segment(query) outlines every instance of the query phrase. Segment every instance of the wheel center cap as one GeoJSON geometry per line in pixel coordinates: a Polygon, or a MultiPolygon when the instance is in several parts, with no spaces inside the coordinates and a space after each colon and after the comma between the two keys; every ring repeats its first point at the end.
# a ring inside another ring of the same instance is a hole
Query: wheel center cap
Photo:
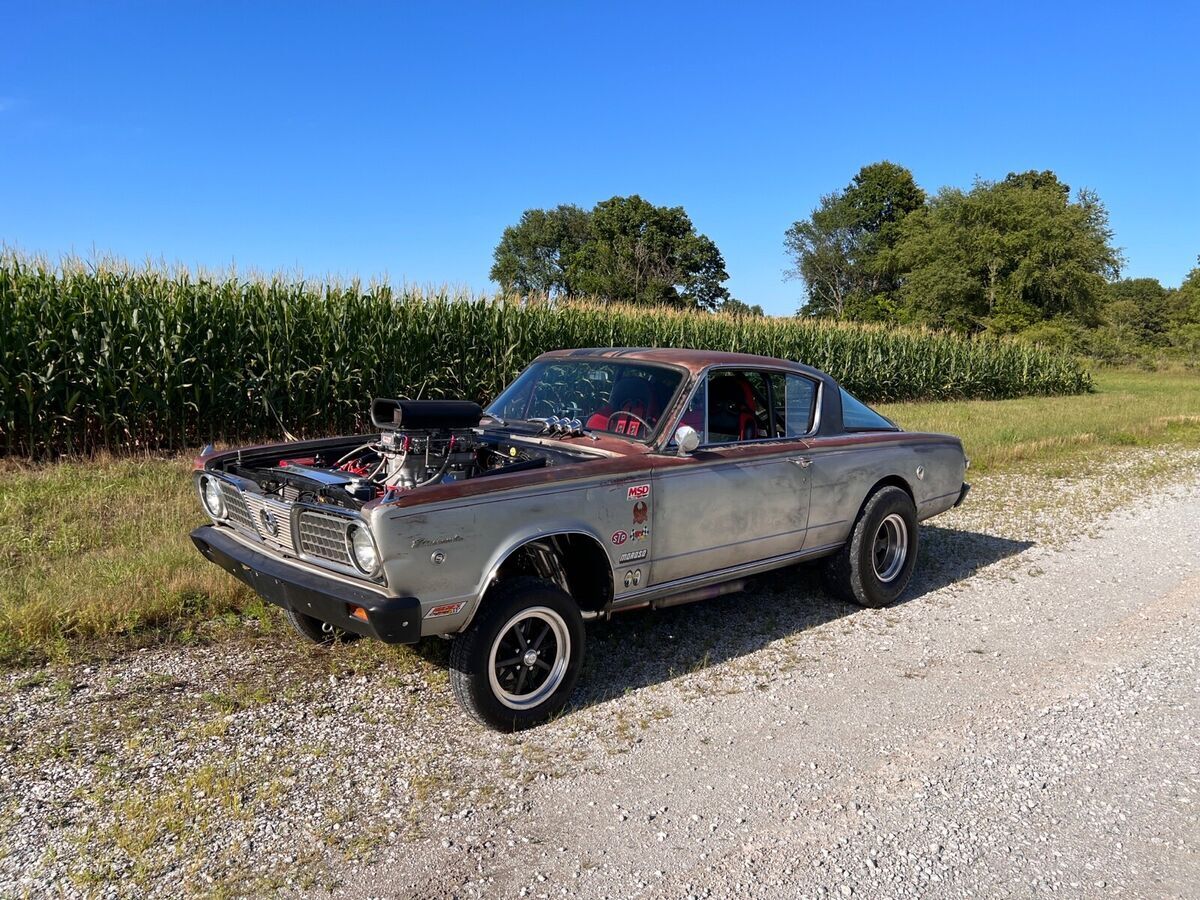
{"type": "Polygon", "coordinates": [[[538,661],[538,651],[530,649],[524,654],[523,661],[527,667],[531,667],[538,661]]]}

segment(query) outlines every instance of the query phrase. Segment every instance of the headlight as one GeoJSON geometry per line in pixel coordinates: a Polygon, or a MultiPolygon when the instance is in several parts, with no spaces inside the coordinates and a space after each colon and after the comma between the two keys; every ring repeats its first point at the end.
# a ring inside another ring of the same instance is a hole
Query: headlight
{"type": "Polygon", "coordinates": [[[214,518],[223,518],[225,514],[225,507],[221,489],[217,480],[204,475],[200,480],[200,491],[202,502],[207,512],[214,518]]]}
{"type": "Polygon", "coordinates": [[[368,530],[364,527],[352,524],[349,528],[349,533],[353,555],[357,568],[365,574],[370,575],[374,574],[378,566],[379,556],[373,540],[368,530]]]}

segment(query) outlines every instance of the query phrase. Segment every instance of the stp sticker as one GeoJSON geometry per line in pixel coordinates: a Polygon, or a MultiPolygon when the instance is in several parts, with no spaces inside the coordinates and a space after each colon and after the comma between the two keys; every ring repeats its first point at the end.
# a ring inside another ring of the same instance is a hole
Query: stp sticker
{"type": "Polygon", "coordinates": [[[620,530],[622,531],[617,531],[612,534],[611,539],[612,544],[619,546],[623,544],[627,541],[629,536],[626,531],[620,530]]]}
{"type": "Polygon", "coordinates": [[[636,500],[643,500],[648,497],[650,490],[650,484],[639,484],[641,485],[629,486],[627,493],[627,499],[631,501],[636,500]]]}

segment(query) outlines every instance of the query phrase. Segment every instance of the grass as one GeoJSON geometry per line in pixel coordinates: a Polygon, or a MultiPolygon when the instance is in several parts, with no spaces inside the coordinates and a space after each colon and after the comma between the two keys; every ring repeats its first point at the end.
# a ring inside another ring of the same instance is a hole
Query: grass
{"type": "Polygon", "coordinates": [[[1182,370],[1151,372],[1123,370],[1103,370],[1095,375],[1096,393],[1072,397],[1050,397],[987,401],[882,404],[877,408],[907,430],[949,433],[962,437],[974,473],[1002,471],[1023,463],[1039,464],[1070,460],[1083,452],[1117,450],[1122,447],[1173,444],[1200,446],[1200,375],[1182,370]]]}
{"type": "Polygon", "coordinates": [[[263,606],[248,589],[199,557],[187,536],[190,530],[204,521],[191,487],[188,460],[134,457],[31,466],[8,462],[0,464],[0,665],[72,656],[80,644],[119,638],[125,643],[192,639],[192,626],[231,611],[259,612],[263,606]]]}
{"type": "MultiPolygon", "coordinates": [[[[211,639],[241,632],[249,615],[271,630],[282,618],[227,574],[203,560],[188,541],[188,531],[205,520],[193,496],[186,458],[100,458],[90,462],[73,461],[42,465],[0,463],[0,667],[83,657],[162,642],[211,639]]],[[[1134,446],[1169,444],[1200,446],[1200,376],[1181,371],[1161,373],[1110,371],[1097,374],[1097,393],[1082,396],[968,402],[891,404],[880,408],[907,428],[948,432],[962,435],[975,472],[1002,472],[1023,465],[1078,466],[1090,454],[1134,446]]],[[[256,702],[254,696],[215,699],[235,706],[256,702]]]]}

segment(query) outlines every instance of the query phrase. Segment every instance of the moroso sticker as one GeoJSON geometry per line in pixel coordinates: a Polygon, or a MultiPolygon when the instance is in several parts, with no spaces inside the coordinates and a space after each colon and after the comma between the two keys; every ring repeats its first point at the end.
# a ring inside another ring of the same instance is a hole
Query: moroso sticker
{"type": "Polygon", "coordinates": [[[648,508],[645,501],[638,501],[633,507],[632,513],[634,524],[644,524],[647,520],[648,512],[648,508]]]}
{"type": "Polygon", "coordinates": [[[647,498],[650,492],[650,484],[642,484],[629,487],[627,493],[627,500],[643,500],[647,498]]]}
{"type": "Polygon", "coordinates": [[[632,540],[637,541],[648,539],[649,535],[649,528],[640,528],[634,529],[631,534],[632,540]]]}
{"type": "Polygon", "coordinates": [[[640,560],[646,558],[648,551],[644,549],[640,550],[626,552],[620,555],[619,559],[619,563],[625,563],[640,560]]]}
{"type": "Polygon", "coordinates": [[[627,541],[629,536],[626,531],[620,530],[622,531],[617,531],[612,534],[611,539],[612,544],[619,546],[623,544],[627,541]]]}

